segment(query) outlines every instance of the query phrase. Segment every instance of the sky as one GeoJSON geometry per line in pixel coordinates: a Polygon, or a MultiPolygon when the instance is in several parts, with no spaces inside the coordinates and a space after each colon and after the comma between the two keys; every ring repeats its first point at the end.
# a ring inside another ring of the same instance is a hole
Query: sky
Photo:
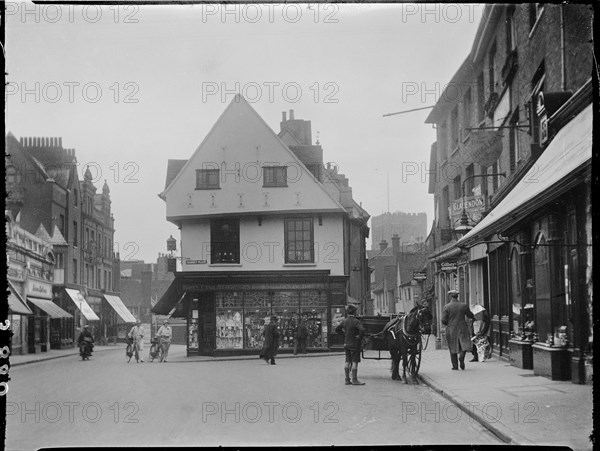
{"type": "Polygon", "coordinates": [[[7,80],[5,127],[17,137],[62,137],[63,147],[75,149],[81,180],[88,165],[99,190],[106,179],[110,189],[115,225],[115,249],[123,260],[138,259],[154,262],[159,253],[166,253],[166,239],[171,235],[179,240],[177,227],[166,221],[166,205],[157,195],[164,189],[168,159],[189,159],[237,92],[241,93],[277,134],[283,111],[294,110],[295,119],[311,120],[313,143],[318,139],[324,150],[324,162],[334,162],[348,178],[354,197],[372,217],[386,211],[426,212],[430,228],[433,218],[433,196],[427,193],[430,145],[435,141],[435,130],[424,122],[430,109],[383,118],[385,114],[433,105],[469,52],[484,6],[476,4],[352,4],[114,5],[110,6],[40,5],[24,2],[7,4],[5,49],[7,80]]]}

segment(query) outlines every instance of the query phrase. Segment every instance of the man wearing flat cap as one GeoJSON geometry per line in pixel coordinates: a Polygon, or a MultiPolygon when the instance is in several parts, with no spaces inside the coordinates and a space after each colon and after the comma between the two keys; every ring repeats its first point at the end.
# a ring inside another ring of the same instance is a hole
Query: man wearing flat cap
{"type": "Polygon", "coordinates": [[[465,318],[474,319],[474,316],[467,305],[459,300],[459,292],[456,290],[451,290],[447,292],[450,297],[450,301],[444,306],[441,320],[442,324],[446,326],[446,337],[451,358],[452,370],[458,370],[458,366],[460,361],[460,367],[463,371],[465,367],[464,361],[466,352],[471,349],[470,331],[465,318]]]}
{"type": "Polygon", "coordinates": [[[166,363],[171,342],[172,334],[172,329],[169,325],[168,319],[163,322],[163,326],[160,327],[157,333],[157,335],[163,348],[163,357],[162,362],[166,363]]]}

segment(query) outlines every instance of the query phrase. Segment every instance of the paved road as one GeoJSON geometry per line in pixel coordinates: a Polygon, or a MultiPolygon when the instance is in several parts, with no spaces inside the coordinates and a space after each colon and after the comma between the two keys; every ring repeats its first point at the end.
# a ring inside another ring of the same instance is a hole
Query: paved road
{"type": "Polygon", "coordinates": [[[67,446],[254,445],[404,444],[499,443],[489,432],[424,385],[409,385],[391,380],[388,361],[363,361],[359,376],[368,384],[364,386],[344,386],[342,357],[282,359],[273,367],[258,359],[237,361],[126,364],[121,352],[97,353],[90,361],[81,362],[75,356],[11,368],[10,391],[8,395],[7,449],[32,449],[44,446],[67,446]]]}

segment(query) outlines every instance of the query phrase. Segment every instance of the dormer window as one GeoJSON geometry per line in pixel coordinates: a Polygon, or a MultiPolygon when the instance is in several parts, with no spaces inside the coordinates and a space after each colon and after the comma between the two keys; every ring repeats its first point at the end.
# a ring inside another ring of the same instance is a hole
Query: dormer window
{"type": "Polygon", "coordinates": [[[196,189],[220,189],[219,180],[219,169],[197,169],[196,172],[196,189]]]}
{"type": "Polygon", "coordinates": [[[287,187],[287,167],[283,166],[264,166],[263,169],[263,187],[287,187]]]}

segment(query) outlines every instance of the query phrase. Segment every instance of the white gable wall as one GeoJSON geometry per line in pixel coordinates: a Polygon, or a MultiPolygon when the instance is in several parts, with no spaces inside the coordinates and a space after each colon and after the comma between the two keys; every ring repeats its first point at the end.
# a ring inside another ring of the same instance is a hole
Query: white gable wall
{"type": "Polygon", "coordinates": [[[284,236],[284,219],[287,215],[263,216],[259,227],[257,216],[250,216],[240,217],[240,264],[211,264],[210,255],[210,218],[183,221],[181,229],[182,265],[182,271],[235,271],[302,270],[330,270],[331,275],[344,275],[343,242],[343,216],[339,214],[325,214],[321,214],[323,224],[319,226],[318,215],[306,215],[313,217],[313,224],[315,248],[315,264],[286,264],[284,252],[285,247],[284,236]],[[186,264],[187,259],[192,260],[206,260],[208,263],[194,264],[186,264]]]}
{"type": "Polygon", "coordinates": [[[312,175],[264,122],[244,99],[238,101],[232,101],[198,149],[165,192],[168,219],[173,221],[192,217],[236,213],[286,211],[344,211],[340,204],[332,199],[312,175]],[[263,187],[262,170],[263,165],[272,166],[283,165],[288,167],[288,187],[263,187]],[[220,189],[210,190],[196,190],[196,169],[209,169],[220,169],[220,189]]]}

